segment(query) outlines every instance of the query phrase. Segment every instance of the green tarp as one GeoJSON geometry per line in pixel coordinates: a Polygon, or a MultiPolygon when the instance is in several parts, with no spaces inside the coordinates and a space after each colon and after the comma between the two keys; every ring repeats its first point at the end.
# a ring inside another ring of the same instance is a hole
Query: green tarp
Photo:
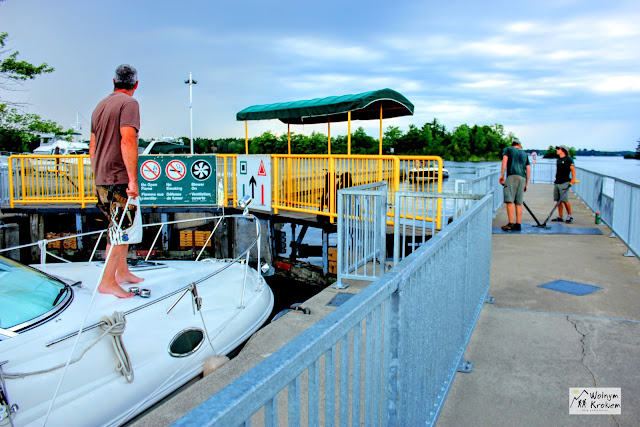
{"type": "Polygon", "coordinates": [[[351,111],[351,120],[367,120],[380,119],[380,105],[382,105],[383,118],[390,118],[414,114],[414,106],[411,102],[398,92],[388,88],[379,90],[349,95],[333,96],[308,100],[279,103],[251,106],[237,113],[237,121],[257,120],[278,119],[285,123],[296,124],[308,124],[347,121],[348,117],[347,112],[351,111]]]}

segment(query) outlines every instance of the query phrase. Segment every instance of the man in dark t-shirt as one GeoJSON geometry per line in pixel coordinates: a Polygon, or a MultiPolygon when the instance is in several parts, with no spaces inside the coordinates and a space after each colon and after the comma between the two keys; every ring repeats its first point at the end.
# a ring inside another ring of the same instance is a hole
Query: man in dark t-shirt
{"type": "Polygon", "coordinates": [[[553,221],[560,222],[565,222],[563,215],[563,207],[566,207],[568,215],[566,221],[568,223],[572,223],[573,221],[571,206],[568,196],[568,191],[566,191],[570,186],[576,183],[576,173],[573,160],[569,155],[569,150],[566,146],[562,145],[555,148],[559,157],[557,160],[556,174],[556,178],[554,182],[554,201],[559,202],[558,207],[558,217],[551,220],[553,221]]]}
{"type": "Polygon", "coordinates": [[[508,223],[501,228],[506,231],[521,231],[522,206],[524,202],[524,192],[526,191],[530,177],[531,165],[527,153],[523,151],[520,141],[516,138],[513,141],[511,146],[504,149],[500,176],[499,180],[500,184],[504,186],[503,192],[508,218],[508,223]],[[504,177],[506,171],[506,181],[504,177]]]}
{"type": "MultiPolygon", "coordinates": [[[[123,64],[116,69],[114,81],[114,91],[99,103],[92,114],[91,123],[90,157],[95,179],[99,207],[109,220],[110,228],[115,224],[121,224],[122,229],[128,229],[133,222],[134,215],[140,215],[135,206],[128,205],[127,200],[138,196],[138,134],[140,127],[139,103],[132,97],[138,86],[137,71],[131,65],[123,64]],[[124,207],[128,206],[126,214],[124,207]]],[[[119,285],[126,282],[139,284],[143,279],[132,274],[129,270],[126,259],[129,244],[118,244],[112,241],[107,246],[108,261],[98,290],[102,293],[112,294],[121,298],[129,298],[134,296],[119,285]]]]}

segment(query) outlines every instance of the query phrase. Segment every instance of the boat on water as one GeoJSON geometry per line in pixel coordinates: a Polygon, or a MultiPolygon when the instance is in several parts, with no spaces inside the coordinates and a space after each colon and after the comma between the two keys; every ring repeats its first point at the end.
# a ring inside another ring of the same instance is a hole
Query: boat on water
{"type": "Polygon", "coordinates": [[[182,143],[177,138],[165,137],[159,140],[154,140],[147,142],[140,140],[138,144],[138,148],[139,154],[190,154],[190,147],[182,143]]]}
{"type": "Polygon", "coordinates": [[[55,136],[42,136],[40,145],[33,151],[33,154],[44,155],[66,155],[89,154],[89,144],[81,141],[69,141],[61,139],[55,136]]]}
{"type": "MultiPolygon", "coordinates": [[[[408,173],[408,179],[412,181],[434,180],[438,178],[438,167],[425,167],[417,166],[410,169],[408,173]]],[[[442,168],[442,178],[445,179],[449,177],[449,172],[446,168],[442,168]]]]}
{"type": "MultiPolygon", "coordinates": [[[[131,271],[145,281],[130,286],[137,296],[125,300],[95,291],[105,265],[102,261],[48,263],[26,266],[4,257],[0,258],[0,426],[60,425],[71,426],[120,425],[143,411],[201,373],[205,364],[217,365],[262,326],[271,313],[274,301],[272,292],[262,276],[268,265],[257,269],[249,266],[249,252],[260,241],[257,236],[250,247],[233,260],[206,259],[191,261],[142,261],[130,266],[131,271]]],[[[243,214],[209,218],[218,224],[243,214]]],[[[251,217],[247,219],[254,222],[259,237],[259,222],[251,217]]]]}

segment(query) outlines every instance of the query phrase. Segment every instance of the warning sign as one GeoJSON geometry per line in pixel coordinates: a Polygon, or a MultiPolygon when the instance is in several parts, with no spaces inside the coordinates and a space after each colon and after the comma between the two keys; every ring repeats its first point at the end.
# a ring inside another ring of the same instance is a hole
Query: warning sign
{"type": "Polygon", "coordinates": [[[140,173],[143,178],[148,181],[154,181],[159,178],[162,170],[158,162],[152,160],[148,160],[143,162],[140,168],[140,173]]]}
{"type": "Polygon", "coordinates": [[[186,173],[186,166],[182,161],[178,160],[172,160],[167,164],[166,169],[166,173],[168,178],[174,181],[179,181],[183,179],[186,173]]]}
{"type": "Polygon", "coordinates": [[[238,164],[237,175],[236,174],[238,198],[248,195],[253,199],[249,208],[261,211],[271,212],[271,157],[263,155],[237,155],[238,164]]]}
{"type": "Polygon", "coordinates": [[[215,155],[140,155],[139,182],[141,201],[142,206],[212,206],[217,204],[216,165],[215,155]]]}
{"type": "Polygon", "coordinates": [[[261,159],[260,164],[258,171],[258,176],[267,176],[266,170],[264,164],[264,163],[261,159]]]}

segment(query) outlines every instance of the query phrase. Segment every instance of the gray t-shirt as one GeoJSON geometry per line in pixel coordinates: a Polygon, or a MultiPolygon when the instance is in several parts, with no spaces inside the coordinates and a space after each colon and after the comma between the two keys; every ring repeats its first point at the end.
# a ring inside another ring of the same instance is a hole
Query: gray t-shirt
{"type": "Polygon", "coordinates": [[[530,165],[530,161],[526,152],[514,146],[510,146],[505,148],[503,152],[503,156],[507,156],[508,158],[506,171],[508,176],[513,175],[518,175],[526,178],[526,166],[530,165]]]}
{"type": "Polygon", "coordinates": [[[121,139],[120,128],[125,127],[132,127],[136,129],[136,142],[140,126],[139,103],[132,97],[122,92],[113,92],[99,103],[92,114],[91,123],[91,133],[95,134],[95,150],[93,167],[96,185],[128,184],[129,181],[121,150],[121,139]]]}

